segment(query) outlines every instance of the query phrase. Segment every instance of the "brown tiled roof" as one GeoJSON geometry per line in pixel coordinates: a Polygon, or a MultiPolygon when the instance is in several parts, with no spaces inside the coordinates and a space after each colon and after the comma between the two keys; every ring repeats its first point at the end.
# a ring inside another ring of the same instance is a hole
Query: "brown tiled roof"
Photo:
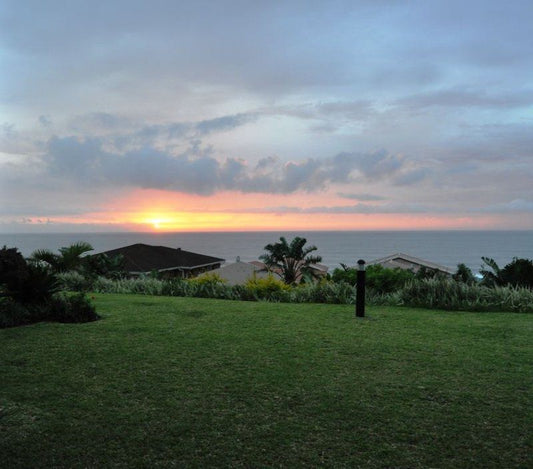
{"type": "Polygon", "coordinates": [[[187,251],[163,246],[154,246],[139,243],[103,252],[110,257],[114,257],[118,255],[122,255],[124,259],[124,267],[126,271],[133,272],[146,272],[166,270],[181,269],[188,270],[204,266],[223,263],[226,260],[219,258],[187,251]]]}

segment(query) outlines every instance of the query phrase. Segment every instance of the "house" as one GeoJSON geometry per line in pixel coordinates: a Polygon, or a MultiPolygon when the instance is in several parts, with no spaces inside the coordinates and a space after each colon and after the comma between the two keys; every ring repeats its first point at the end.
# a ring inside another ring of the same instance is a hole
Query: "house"
{"type": "Polygon", "coordinates": [[[380,265],[385,268],[400,268],[406,270],[410,270],[416,273],[422,268],[451,276],[454,272],[453,269],[409,255],[401,253],[397,253],[392,255],[371,261],[366,264],[367,266],[374,265],[380,265]]]}
{"type": "Polygon", "coordinates": [[[220,258],[210,256],[173,248],[162,246],[155,246],[139,243],[107,251],[102,253],[111,258],[118,256],[122,256],[124,269],[132,275],[138,275],[150,273],[156,271],[170,277],[182,277],[184,278],[196,276],[204,272],[213,270],[219,268],[225,260],[220,258]]]}
{"type": "Polygon", "coordinates": [[[268,272],[255,264],[241,261],[238,256],[235,263],[228,264],[209,272],[209,274],[216,274],[229,285],[241,285],[246,283],[250,278],[265,278],[268,276],[268,272]]]}
{"type": "MultiPolygon", "coordinates": [[[[309,266],[314,273],[317,278],[322,278],[326,276],[328,271],[328,267],[322,264],[313,264],[309,266]]],[[[269,270],[264,262],[258,261],[251,261],[250,263],[252,264],[262,271],[269,270]]],[[[275,269],[271,269],[271,272],[279,276],[281,276],[280,272],[275,269]]]]}

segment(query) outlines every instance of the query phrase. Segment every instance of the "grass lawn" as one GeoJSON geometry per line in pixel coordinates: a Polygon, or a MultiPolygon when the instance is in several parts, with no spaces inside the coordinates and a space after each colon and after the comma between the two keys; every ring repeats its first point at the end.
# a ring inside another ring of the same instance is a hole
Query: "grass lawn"
{"type": "Polygon", "coordinates": [[[532,445],[533,315],[494,313],[461,313],[382,307],[367,309],[370,319],[354,319],[353,306],[276,304],[124,295],[96,295],[95,303],[104,320],[81,325],[50,323],[0,330],[0,467],[63,467],[304,467],[317,466],[344,467],[524,468],[533,466],[532,445]]]}

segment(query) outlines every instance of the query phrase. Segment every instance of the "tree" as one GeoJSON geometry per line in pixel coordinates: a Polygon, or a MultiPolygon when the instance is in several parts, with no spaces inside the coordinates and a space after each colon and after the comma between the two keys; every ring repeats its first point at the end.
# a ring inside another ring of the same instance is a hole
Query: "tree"
{"type": "MultiPolygon", "coordinates": [[[[410,270],[401,269],[397,267],[393,269],[389,268],[385,268],[378,264],[376,265],[369,265],[366,269],[366,287],[380,294],[393,292],[400,289],[410,280],[415,279],[415,274],[410,270]]],[[[358,269],[349,267],[341,263],[342,270],[337,268],[333,271],[332,280],[337,283],[343,282],[352,285],[356,284],[358,269]]]]}
{"type": "Polygon", "coordinates": [[[83,263],[82,255],[94,249],[89,243],[83,242],[78,242],[66,247],[61,247],[58,254],[53,253],[51,250],[45,249],[38,250],[33,252],[30,258],[32,262],[44,263],[50,267],[55,272],[62,272],[74,270],[81,270],[83,263]]]}
{"type": "Polygon", "coordinates": [[[533,261],[528,259],[513,258],[512,262],[508,264],[502,269],[501,269],[493,258],[481,257],[484,263],[490,270],[485,268],[479,271],[483,277],[482,282],[484,285],[491,286],[509,285],[522,287],[533,288],[533,261]]]}
{"type": "Polygon", "coordinates": [[[465,283],[470,285],[476,282],[475,278],[470,268],[463,263],[457,264],[457,270],[452,276],[454,280],[461,283],[465,283]]]}
{"type": "Polygon", "coordinates": [[[266,245],[264,248],[267,253],[259,257],[265,264],[268,270],[276,274],[287,284],[295,284],[300,282],[306,277],[312,278],[317,276],[316,271],[311,267],[318,263],[322,260],[321,256],[312,256],[310,253],[317,250],[317,246],[312,246],[304,247],[307,241],[305,238],[295,237],[289,244],[285,237],[280,237],[280,242],[266,245]]]}
{"type": "Polygon", "coordinates": [[[533,289],[533,260],[516,258],[516,256],[512,262],[506,265],[501,271],[501,275],[504,282],[511,285],[533,289]]]}
{"type": "Polygon", "coordinates": [[[480,273],[482,276],[482,284],[486,286],[499,286],[504,284],[503,280],[501,276],[501,270],[500,268],[494,259],[486,257],[482,257],[483,264],[480,273]]]}
{"type": "Polygon", "coordinates": [[[93,277],[104,276],[104,277],[116,279],[123,278],[126,274],[124,266],[125,261],[123,255],[120,254],[115,256],[108,256],[104,253],[93,255],[83,258],[83,268],[85,276],[93,277]]]}
{"type": "Polygon", "coordinates": [[[22,291],[23,287],[29,276],[29,270],[26,262],[24,258],[17,248],[7,248],[5,245],[0,251],[0,287],[3,291],[2,293],[9,295],[17,295],[22,291]]]}
{"type": "Polygon", "coordinates": [[[57,281],[55,277],[48,268],[38,264],[28,264],[20,253],[17,248],[6,248],[0,249],[0,286],[2,286],[2,294],[12,298],[17,301],[23,303],[35,303],[44,302],[50,299],[53,294],[57,291],[57,281]]]}

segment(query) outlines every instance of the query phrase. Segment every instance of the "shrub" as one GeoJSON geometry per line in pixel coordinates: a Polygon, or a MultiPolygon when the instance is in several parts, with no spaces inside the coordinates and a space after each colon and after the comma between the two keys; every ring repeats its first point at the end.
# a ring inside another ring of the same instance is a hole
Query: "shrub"
{"type": "Polygon", "coordinates": [[[457,265],[457,269],[455,273],[454,273],[452,277],[455,281],[470,284],[477,283],[473,273],[471,269],[463,263],[457,265]]]}
{"type": "MultiPolygon", "coordinates": [[[[415,276],[412,271],[399,268],[390,269],[379,265],[371,265],[366,268],[366,287],[372,290],[378,294],[382,294],[394,292],[403,287],[408,281],[412,280],[415,276]]],[[[351,285],[355,285],[357,280],[357,273],[358,269],[349,267],[341,264],[342,269],[335,269],[332,275],[332,280],[336,283],[345,283],[351,285]]]]}
{"type": "Polygon", "coordinates": [[[252,278],[248,279],[244,285],[245,289],[244,293],[247,300],[256,300],[283,301],[282,298],[289,298],[289,294],[291,287],[282,281],[274,278],[273,274],[269,274],[266,278],[260,278],[254,275],[252,278]]]}
{"type": "Polygon", "coordinates": [[[69,271],[57,274],[57,278],[59,286],[61,290],[74,291],[79,292],[93,290],[93,283],[90,278],[83,275],[76,271],[69,271]]]}
{"type": "Polygon", "coordinates": [[[0,298],[0,328],[4,328],[27,324],[31,323],[31,314],[27,307],[21,304],[16,302],[11,298],[7,297],[0,298]]]}
{"type": "Polygon", "coordinates": [[[199,277],[187,280],[188,286],[186,291],[187,295],[185,296],[190,296],[207,298],[228,299],[235,299],[232,287],[227,285],[225,280],[221,278],[218,274],[208,273],[199,277]]]}
{"type": "Polygon", "coordinates": [[[340,304],[347,304],[354,303],[355,299],[355,287],[343,282],[339,283],[335,283],[323,280],[322,281],[314,284],[301,285],[293,290],[292,299],[293,302],[340,304]]]}
{"type": "Polygon", "coordinates": [[[342,269],[335,268],[331,276],[332,281],[336,283],[345,283],[351,285],[355,285],[357,280],[357,268],[351,268],[345,265],[346,264],[341,264],[342,269]]]}
{"type": "Polygon", "coordinates": [[[82,293],[71,295],[63,293],[55,294],[48,306],[48,314],[46,319],[66,323],[81,323],[94,321],[99,319],[100,317],[96,312],[94,306],[86,295],[82,293]]]}
{"type": "Polygon", "coordinates": [[[28,265],[22,255],[17,248],[7,248],[5,245],[0,251],[0,285],[4,286],[5,293],[10,296],[16,296],[20,294],[29,275],[28,265]]]}
{"type": "Polygon", "coordinates": [[[162,295],[169,296],[192,296],[190,293],[191,289],[191,285],[187,280],[180,278],[172,278],[164,281],[162,288],[162,295]]]}
{"type": "MultiPolygon", "coordinates": [[[[105,277],[99,276],[94,281],[92,287],[93,291],[97,293],[122,293],[117,290],[117,281],[115,280],[109,279],[105,277]]],[[[125,293],[131,293],[129,292],[122,292],[125,293]]]]}
{"type": "Polygon", "coordinates": [[[533,289],[533,260],[514,258],[512,262],[506,265],[501,271],[501,276],[504,284],[507,284],[520,287],[525,287],[533,289]]]}
{"type": "Polygon", "coordinates": [[[164,282],[155,278],[149,277],[144,277],[114,280],[103,277],[98,277],[93,284],[93,291],[100,293],[126,293],[153,295],[162,295],[164,282]]]}
{"type": "Polygon", "coordinates": [[[399,293],[400,302],[407,306],[470,311],[499,311],[522,312],[533,312],[533,291],[526,288],[519,288],[510,286],[491,288],[480,285],[469,285],[448,279],[436,278],[434,279],[414,280],[405,286],[399,293]]]}

